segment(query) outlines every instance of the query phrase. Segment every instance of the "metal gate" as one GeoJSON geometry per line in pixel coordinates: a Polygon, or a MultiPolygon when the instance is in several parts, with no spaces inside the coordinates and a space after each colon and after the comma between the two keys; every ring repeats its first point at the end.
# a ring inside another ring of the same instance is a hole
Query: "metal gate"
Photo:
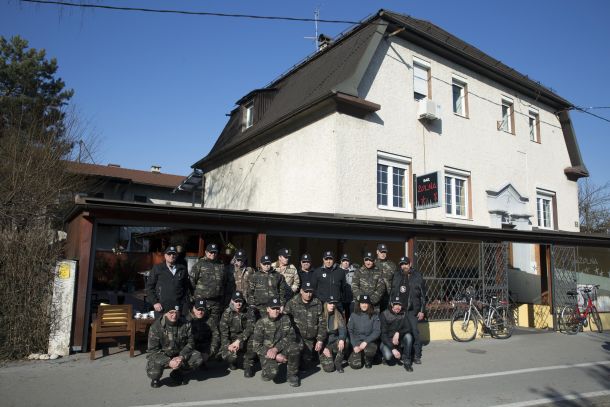
{"type": "Polygon", "coordinates": [[[551,287],[552,293],[553,319],[553,323],[556,330],[558,326],[557,319],[558,314],[565,305],[576,305],[577,298],[568,296],[566,291],[574,291],[577,289],[576,258],[576,247],[557,246],[553,245],[551,248],[551,269],[552,283],[551,287]]]}
{"type": "Polygon", "coordinates": [[[422,274],[426,282],[428,303],[427,312],[430,320],[442,320],[450,318],[454,308],[455,301],[461,300],[466,289],[473,286],[480,298],[493,295],[497,296],[501,300],[508,300],[507,253],[507,243],[467,242],[416,240],[415,266],[422,274]]]}

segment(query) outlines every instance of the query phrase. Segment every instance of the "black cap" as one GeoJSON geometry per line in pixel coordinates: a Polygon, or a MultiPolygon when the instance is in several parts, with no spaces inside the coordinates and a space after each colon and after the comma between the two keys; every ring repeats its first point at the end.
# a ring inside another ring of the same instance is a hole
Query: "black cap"
{"type": "Polygon", "coordinates": [[[242,249],[238,249],[240,250],[237,250],[234,256],[236,260],[241,260],[241,261],[245,260],[246,256],[246,254],[244,250],[242,249]]]}
{"type": "Polygon", "coordinates": [[[358,300],[359,303],[364,303],[371,304],[371,300],[369,296],[365,294],[364,295],[360,295],[357,300],[358,300]]]}
{"type": "Polygon", "coordinates": [[[175,246],[170,246],[166,248],[165,253],[166,254],[177,254],[177,251],[175,246]]]}
{"type": "Polygon", "coordinates": [[[323,255],[323,259],[327,259],[328,258],[334,259],[334,253],[331,251],[324,251],[323,255]]]}
{"type": "Polygon", "coordinates": [[[379,243],[377,247],[377,250],[381,252],[387,252],[388,250],[387,245],[383,243],[379,243]]]}
{"type": "Polygon", "coordinates": [[[405,256],[404,256],[400,258],[399,265],[404,264],[410,264],[410,260],[409,257],[405,256]]]}
{"type": "Polygon", "coordinates": [[[393,298],[391,302],[392,305],[396,304],[403,305],[401,300],[399,296],[397,296],[393,298]]]}
{"type": "Polygon", "coordinates": [[[372,261],[374,261],[375,258],[372,252],[368,251],[364,253],[364,260],[368,259],[372,261]]]}
{"type": "Polygon", "coordinates": [[[244,297],[242,293],[238,291],[237,291],[232,295],[231,299],[236,302],[245,302],[244,297]]]}
{"type": "Polygon", "coordinates": [[[268,301],[267,306],[268,307],[272,308],[281,307],[281,303],[279,299],[277,298],[272,298],[268,301]]]}
{"type": "Polygon", "coordinates": [[[194,301],[194,305],[192,306],[196,309],[201,310],[205,310],[207,306],[206,301],[204,298],[197,298],[194,301]]]}
{"type": "Polygon", "coordinates": [[[305,291],[306,292],[313,292],[314,290],[312,285],[310,281],[306,282],[301,286],[301,290],[305,291]]]}
{"type": "Polygon", "coordinates": [[[265,263],[271,264],[272,262],[271,258],[267,255],[263,255],[260,259],[260,263],[263,264],[267,264],[265,263]]]}
{"type": "Polygon", "coordinates": [[[214,243],[211,243],[207,245],[206,250],[208,252],[214,252],[218,253],[219,252],[218,245],[214,243]]]}
{"type": "Polygon", "coordinates": [[[178,311],[180,311],[180,306],[177,301],[167,300],[162,303],[163,312],[166,313],[173,310],[178,311]]]}
{"type": "Polygon", "coordinates": [[[330,303],[339,303],[339,300],[333,296],[331,295],[330,295],[327,302],[330,303]]]}
{"type": "Polygon", "coordinates": [[[311,262],[311,258],[310,254],[306,253],[301,256],[301,262],[311,262]]]}
{"type": "Polygon", "coordinates": [[[350,261],[349,255],[347,253],[343,253],[345,254],[342,254],[340,259],[341,261],[346,260],[350,261]]]}
{"type": "Polygon", "coordinates": [[[290,253],[289,249],[285,248],[283,248],[278,251],[278,256],[283,256],[288,258],[290,257],[290,253]]]}

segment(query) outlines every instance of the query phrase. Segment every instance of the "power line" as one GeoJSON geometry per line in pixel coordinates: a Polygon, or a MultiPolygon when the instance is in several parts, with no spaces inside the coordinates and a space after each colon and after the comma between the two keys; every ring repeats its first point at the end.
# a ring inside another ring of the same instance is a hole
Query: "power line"
{"type": "Polygon", "coordinates": [[[305,18],[278,16],[268,16],[241,14],[203,12],[183,10],[161,9],[156,9],[129,7],[112,6],[95,4],[79,3],[74,3],[58,1],[40,0],[20,0],[24,2],[61,6],[75,7],[82,8],[103,9],[121,11],[133,11],[155,13],[176,14],[200,16],[228,17],[233,18],[243,18],[267,20],[293,21],[306,22],[316,22],[343,24],[360,24],[360,21],[316,19],[314,18],[305,18]]]}
{"type": "Polygon", "coordinates": [[[588,111],[587,108],[577,107],[576,106],[572,109],[586,114],[587,114],[602,120],[610,123],[610,119],[597,115],[588,111]]]}

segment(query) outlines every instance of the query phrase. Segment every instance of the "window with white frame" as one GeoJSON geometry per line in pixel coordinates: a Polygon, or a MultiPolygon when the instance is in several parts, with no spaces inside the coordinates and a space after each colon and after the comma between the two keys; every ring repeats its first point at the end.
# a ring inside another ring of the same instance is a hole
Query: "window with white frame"
{"type": "Polygon", "coordinates": [[[244,119],[245,129],[247,129],[253,125],[254,117],[253,102],[249,102],[249,103],[245,105],[245,114],[244,119]]]}
{"type": "Polygon", "coordinates": [[[498,129],[510,133],[514,133],[514,108],[512,100],[504,98],[503,97],[501,105],[501,116],[502,120],[499,122],[498,129]]]}
{"type": "Polygon", "coordinates": [[[456,78],[453,78],[452,83],[452,87],[453,99],[452,97],[453,112],[461,116],[467,117],[467,85],[465,81],[460,80],[456,78]]]}
{"type": "Polygon", "coordinates": [[[452,169],[445,169],[444,185],[445,205],[445,212],[447,216],[454,217],[467,218],[469,215],[469,191],[468,193],[470,173],[452,169]]]}
{"type": "Polygon", "coordinates": [[[555,195],[552,191],[547,191],[537,190],[536,200],[537,210],[537,223],[539,228],[550,229],[554,229],[554,222],[553,224],[554,216],[554,203],[555,195]]]}
{"type": "Polygon", "coordinates": [[[430,84],[430,64],[422,60],[414,58],[413,63],[413,76],[414,98],[418,100],[431,97],[430,84]]]}
{"type": "Polygon", "coordinates": [[[530,110],[528,119],[530,139],[533,143],[534,142],[540,143],[540,129],[539,116],[538,112],[534,110],[530,110]]]}
{"type": "Polygon", "coordinates": [[[377,206],[381,209],[388,209],[409,210],[410,206],[409,197],[410,161],[408,157],[382,152],[378,152],[377,163],[377,206]]]}

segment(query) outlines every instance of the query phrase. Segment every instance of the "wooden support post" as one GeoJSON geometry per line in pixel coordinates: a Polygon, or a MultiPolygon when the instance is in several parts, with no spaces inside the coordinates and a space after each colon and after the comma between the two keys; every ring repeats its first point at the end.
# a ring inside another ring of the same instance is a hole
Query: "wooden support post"
{"type": "Polygon", "coordinates": [[[259,261],[262,256],[266,254],[266,234],[262,233],[257,234],[256,249],[256,256],[255,263],[258,268],[259,261]]]}
{"type": "Polygon", "coordinates": [[[90,272],[92,268],[91,252],[93,235],[93,222],[81,215],[75,220],[74,220],[78,235],[74,255],[78,259],[76,295],[74,317],[74,334],[72,343],[73,349],[79,349],[84,351],[86,347],[85,336],[88,329],[87,323],[89,319],[87,314],[89,308],[87,291],[89,286],[90,272]]]}
{"type": "Polygon", "coordinates": [[[198,257],[203,257],[205,253],[205,241],[202,234],[200,234],[199,237],[198,253],[198,257]]]}

